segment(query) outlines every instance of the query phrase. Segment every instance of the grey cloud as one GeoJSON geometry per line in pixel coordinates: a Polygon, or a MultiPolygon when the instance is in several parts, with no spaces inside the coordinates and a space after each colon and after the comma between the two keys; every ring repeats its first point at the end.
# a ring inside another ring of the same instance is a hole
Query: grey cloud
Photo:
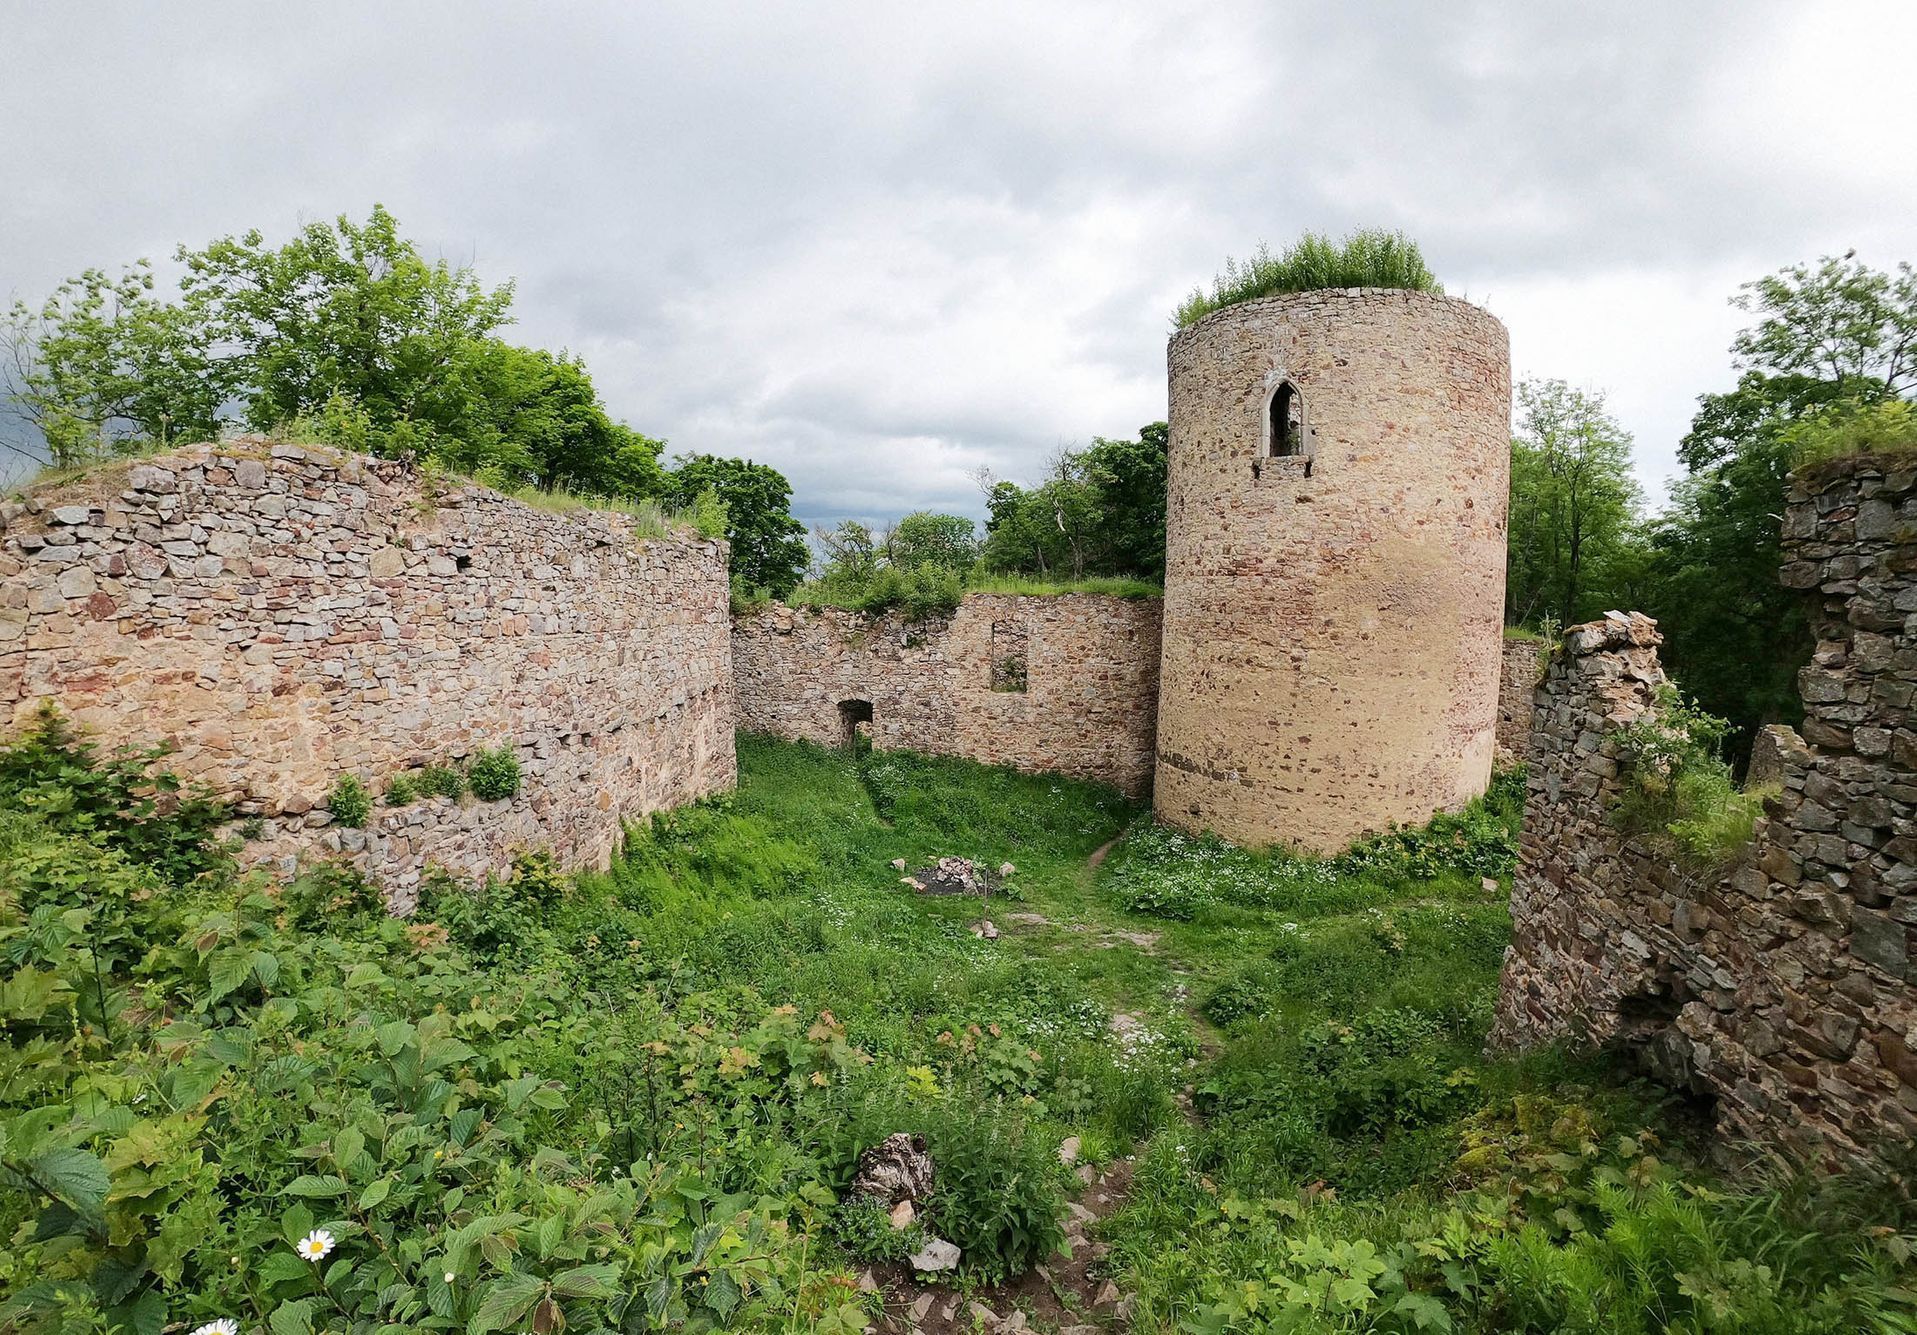
{"type": "Polygon", "coordinates": [[[102,9],[0,0],[0,113],[12,129],[0,145],[0,291],[35,296],[69,273],[255,226],[282,235],[303,219],[387,204],[428,247],[518,284],[518,338],[583,354],[616,413],[681,449],[751,454],[789,472],[804,515],[884,518],[925,504],[979,511],[964,474],[979,463],[1029,478],[1059,443],[1128,432],[1164,413],[1163,358],[1170,306],[1232,254],[1309,229],[1405,226],[1451,286],[1524,318],[1513,339],[1520,371],[1613,386],[1655,475],[1705,383],[1680,383],[1670,367],[1728,382],[1723,301],[1739,278],[1854,243],[1882,264],[1917,252],[1917,195],[1888,169],[1884,135],[1917,112],[1908,79],[1838,74],[1832,50],[1867,64],[1917,35],[1904,7],[1764,3],[1553,5],[983,4],[956,6],[341,4],[309,8],[233,3],[102,9]]]}

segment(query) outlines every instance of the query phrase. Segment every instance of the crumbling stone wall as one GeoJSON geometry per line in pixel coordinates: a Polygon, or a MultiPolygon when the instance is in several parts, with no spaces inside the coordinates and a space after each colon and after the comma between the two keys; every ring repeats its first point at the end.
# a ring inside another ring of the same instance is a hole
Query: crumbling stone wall
{"type": "Polygon", "coordinates": [[[1159,602],[1097,595],[1042,596],[970,594],[952,616],[910,623],[897,613],[873,616],[837,609],[794,609],[775,605],[736,620],[732,639],[740,728],[832,746],[846,744],[863,710],[841,708],[850,701],[870,705],[869,723],[863,725],[875,747],[954,755],[1029,771],[1052,771],[1105,782],[1138,797],[1151,789],[1159,656],[1159,602]]]}
{"type": "Polygon", "coordinates": [[[1654,623],[1634,614],[1572,629],[1538,693],[1523,845],[1512,896],[1515,938],[1507,954],[1493,1042],[1520,1045],[1560,1037],[1624,1043],[1648,1054],[1664,1074],[1712,1100],[1724,1134],[1780,1146],[1807,1159],[1851,1159],[1909,1139],[1917,1128],[1917,991],[1911,987],[1911,929],[1917,922],[1917,575],[1917,465],[1868,457],[1813,469],[1794,477],[1784,519],[1784,583],[1813,595],[1817,651],[1799,678],[1807,716],[1801,735],[1774,730],[1781,785],[1746,857],[1722,875],[1691,876],[1610,822],[1620,783],[1613,732],[1652,708],[1661,673],[1654,623]]]}
{"type": "Polygon", "coordinates": [[[1230,306],[1176,332],[1169,343],[1168,534],[1156,810],[1164,822],[1254,845],[1283,843],[1325,853],[1394,823],[1420,823],[1483,792],[1493,763],[1502,639],[1510,394],[1507,332],[1493,316],[1463,301],[1408,290],[1348,289],[1273,296],[1230,306]],[[1267,406],[1286,383],[1303,397],[1303,454],[1265,457],[1267,406]]]}
{"type": "Polygon", "coordinates": [[[169,740],[178,747],[170,766],[238,803],[261,827],[247,854],[287,869],[303,858],[344,855],[378,878],[401,909],[430,863],[470,877],[503,869],[516,846],[550,847],[568,866],[605,862],[626,819],[731,786],[735,779],[724,545],[684,536],[642,538],[621,514],[547,512],[474,486],[429,485],[405,465],[247,439],[104,469],[0,508],[0,712],[18,724],[50,698],[105,745],[169,740]],[[525,776],[518,796],[490,803],[435,798],[392,809],[377,801],[395,773],[507,744],[525,776]],[[365,830],[339,829],[322,806],[337,777],[358,773],[376,796],[365,830]]]}
{"type": "Polygon", "coordinates": [[[1532,720],[1533,696],[1538,684],[1545,648],[1540,640],[1506,635],[1501,656],[1495,744],[1495,764],[1499,769],[1525,763],[1528,751],[1532,720]]]}

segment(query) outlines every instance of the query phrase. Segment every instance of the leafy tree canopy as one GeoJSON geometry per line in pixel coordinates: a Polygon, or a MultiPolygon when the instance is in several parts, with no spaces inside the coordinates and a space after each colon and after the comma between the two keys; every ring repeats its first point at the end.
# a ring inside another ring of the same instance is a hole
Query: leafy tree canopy
{"type": "Polygon", "coordinates": [[[1512,445],[1512,499],[1508,533],[1507,614],[1519,622],[1546,620],[1567,624],[1601,612],[1608,593],[1601,571],[1623,557],[1641,498],[1630,472],[1631,439],[1605,409],[1603,396],[1552,379],[1520,385],[1518,430],[1512,445]]]}
{"type": "Polygon", "coordinates": [[[1089,448],[1057,454],[1046,480],[1030,490],[983,475],[989,517],[978,560],[985,569],[1000,573],[1074,579],[1110,575],[1162,580],[1164,565],[1168,428],[1162,421],[1141,427],[1137,440],[1095,439],[1089,448]]]}
{"type": "Polygon", "coordinates": [[[690,508],[702,492],[713,492],[726,511],[725,535],[731,546],[731,572],[736,585],[782,597],[798,584],[809,559],[804,527],[790,514],[791,486],[784,476],[769,465],[707,454],[679,455],[676,468],[665,476],[664,498],[669,505],[690,508]]]}
{"type": "Polygon", "coordinates": [[[691,509],[709,487],[730,512],[735,566],[751,584],[782,591],[795,582],[807,556],[783,476],[765,465],[695,454],[672,476],[659,464],[664,443],[611,419],[581,359],[509,343],[498,334],[511,320],[512,283],[487,286],[469,268],[423,257],[388,210],[377,205],[363,224],[344,217],[310,224],[279,246],[253,231],[175,254],[184,274],[171,301],[162,299],[146,260],[114,276],[90,269],[37,306],[16,302],[0,325],[0,371],[9,398],[61,467],[156,444],[215,437],[229,419],[261,431],[301,424],[333,443],[390,455],[413,453],[509,490],[526,486],[620,499],[656,498],[691,509]]]}

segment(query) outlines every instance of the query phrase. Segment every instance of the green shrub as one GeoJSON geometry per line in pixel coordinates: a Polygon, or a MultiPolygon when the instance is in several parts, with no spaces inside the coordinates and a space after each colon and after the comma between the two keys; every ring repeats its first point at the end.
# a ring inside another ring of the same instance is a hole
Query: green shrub
{"type": "Polygon", "coordinates": [[[1762,794],[1741,792],[1719,751],[1730,724],[1685,701],[1672,684],[1660,686],[1654,707],[1615,734],[1626,780],[1614,817],[1622,829],[1658,838],[1682,861],[1697,869],[1711,869],[1733,860],[1752,838],[1755,821],[1762,813],[1762,794]]]}
{"type": "Polygon", "coordinates": [[[684,517],[701,537],[711,540],[723,539],[727,533],[729,518],[727,506],[714,488],[706,487],[697,493],[684,517]]]}
{"type": "Polygon", "coordinates": [[[924,1229],[916,1222],[904,1228],[894,1228],[886,1207],[868,1197],[854,1196],[838,1204],[827,1228],[834,1241],[856,1262],[867,1264],[901,1261],[924,1246],[926,1237],[924,1229]]]}
{"type": "Polygon", "coordinates": [[[327,798],[327,807],[335,823],[352,828],[362,828],[368,819],[372,805],[370,796],[364,784],[356,774],[346,772],[337,779],[327,798]]]}
{"type": "Polygon", "coordinates": [[[1307,233],[1277,256],[1264,244],[1245,262],[1227,258],[1225,270],[1215,278],[1211,293],[1196,288],[1174,315],[1181,328],[1218,309],[1267,295],[1335,288],[1396,288],[1438,293],[1443,289],[1426,266],[1418,246],[1402,233],[1374,229],[1353,232],[1340,244],[1321,234],[1307,233]]]}
{"type": "Polygon", "coordinates": [[[495,749],[479,751],[468,767],[468,780],[473,795],[483,801],[495,801],[509,798],[517,794],[521,785],[521,772],[515,748],[509,742],[495,749]]]}
{"type": "Polygon", "coordinates": [[[740,572],[734,571],[729,582],[729,613],[734,616],[751,615],[775,601],[771,592],[764,588],[748,585],[740,572]]]}
{"type": "Polygon", "coordinates": [[[1831,408],[1789,429],[1785,437],[1794,448],[1797,467],[1864,454],[1917,451],[1917,405],[1905,399],[1890,399],[1870,404],[1845,403],[1831,408]]]}
{"type": "Polygon", "coordinates": [[[428,765],[421,768],[413,778],[419,796],[438,796],[456,800],[466,793],[467,781],[465,773],[456,767],[447,765],[428,765]]]}
{"type": "Polygon", "coordinates": [[[394,807],[403,807],[417,800],[420,795],[417,778],[410,772],[403,771],[389,780],[385,797],[386,805],[394,807]]]}
{"type": "Polygon", "coordinates": [[[44,701],[23,734],[0,749],[0,808],[35,813],[55,830],[89,837],[126,854],[134,864],[152,866],[171,881],[182,883],[221,864],[212,836],[232,815],[230,807],[206,794],[187,789],[178,777],[158,764],[167,753],[165,747],[127,748],[103,757],[93,743],[82,739],[52,703],[44,701]]]}
{"type": "Polygon", "coordinates": [[[1357,843],[1333,861],[1337,874],[1429,879],[1449,871],[1489,877],[1508,877],[1515,865],[1527,779],[1522,766],[1494,774],[1489,790],[1458,813],[1436,812],[1424,827],[1399,827],[1357,843]]]}
{"type": "Polygon", "coordinates": [[[1056,1139],[1016,1114],[994,1110],[985,1114],[968,1100],[952,1099],[932,1107],[920,1123],[937,1170],[929,1211],[928,1227],[963,1249],[965,1270],[991,1283],[1021,1273],[1050,1255],[1062,1243],[1066,1172],[1056,1156],[1056,1139]]]}
{"type": "Polygon", "coordinates": [[[899,609],[910,622],[947,615],[956,610],[962,598],[962,577],[956,570],[931,562],[924,562],[906,569],[888,565],[879,568],[862,600],[861,609],[870,612],[899,609]]]}

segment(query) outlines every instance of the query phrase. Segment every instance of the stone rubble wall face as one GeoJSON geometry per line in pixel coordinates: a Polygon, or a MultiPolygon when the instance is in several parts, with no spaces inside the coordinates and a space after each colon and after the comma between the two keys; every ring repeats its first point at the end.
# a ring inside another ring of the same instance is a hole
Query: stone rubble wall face
{"type": "Polygon", "coordinates": [[[740,728],[834,747],[847,741],[841,701],[868,700],[874,712],[867,730],[874,747],[953,755],[1030,772],[1055,772],[1110,784],[1136,797],[1150,792],[1159,656],[1159,602],[1098,595],[1048,596],[969,594],[951,616],[909,623],[896,613],[873,616],[841,609],[795,609],[774,605],[734,622],[733,651],[740,728]],[[1022,650],[1027,684],[1024,692],[992,689],[994,663],[1022,650]]]}
{"type": "Polygon", "coordinates": [[[1541,641],[1508,637],[1504,643],[1500,665],[1498,712],[1495,735],[1495,765],[1503,768],[1526,763],[1532,726],[1533,696],[1538,685],[1545,647],[1541,641]]]}
{"type": "Polygon", "coordinates": [[[169,767],[235,801],[263,825],[245,855],[289,872],[300,861],[343,856],[383,883],[396,909],[409,909],[422,871],[432,864],[469,878],[505,870],[516,847],[549,847],[567,867],[605,864],[627,819],[731,787],[735,780],[726,561],[723,544],[678,536],[638,540],[627,517],[602,512],[548,513],[476,486],[428,486],[401,464],[248,439],[105,469],[0,508],[0,705],[18,726],[49,698],[105,746],[171,741],[169,767]],[[394,773],[508,743],[524,774],[517,796],[494,802],[434,798],[391,809],[379,800],[394,773]],[[376,802],[365,830],[336,827],[323,805],[337,778],[351,772],[365,780],[376,802]]]}
{"type": "Polygon", "coordinates": [[[1784,583],[1813,596],[1817,651],[1798,679],[1807,714],[1801,737],[1778,727],[1769,735],[1782,785],[1744,858],[1722,875],[1693,876],[1617,829],[1609,817],[1621,790],[1614,730],[1650,710],[1661,672],[1654,623],[1635,615],[1573,629],[1539,690],[1522,849],[1512,895],[1514,939],[1506,958],[1492,1042],[1519,1046],[1566,1037],[1592,1043],[1619,1041],[1646,1053],[1663,1073],[1711,1097],[1726,1138],[1764,1142],[1807,1160],[1851,1160],[1910,1139],[1917,1130],[1917,990],[1912,987],[1911,931],[1917,924],[1917,725],[1917,470],[1866,459],[1814,469],[1793,479],[1784,520],[1784,583]]]}
{"type": "Polygon", "coordinates": [[[1492,766],[1498,705],[1509,458],[1510,386],[1507,333],[1496,319],[1468,303],[1423,293],[1360,289],[1274,296],[1226,308],[1173,335],[1169,348],[1169,514],[1155,810],[1166,823],[1256,846],[1283,843],[1325,853],[1394,823],[1419,823],[1484,791],[1492,766]],[[1266,400],[1278,374],[1301,391],[1316,453],[1308,477],[1300,459],[1265,460],[1254,477],[1266,400]]]}

